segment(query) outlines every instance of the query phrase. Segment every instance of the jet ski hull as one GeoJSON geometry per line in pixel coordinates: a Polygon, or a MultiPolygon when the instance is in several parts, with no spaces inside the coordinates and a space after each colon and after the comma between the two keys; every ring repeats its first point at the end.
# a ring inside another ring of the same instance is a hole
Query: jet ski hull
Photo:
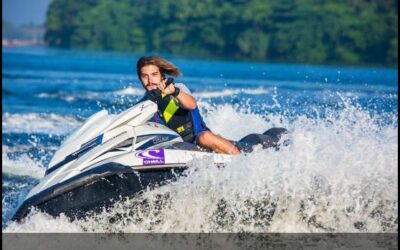
{"type": "Polygon", "coordinates": [[[177,179],[187,167],[183,166],[178,166],[166,168],[165,166],[160,167],[154,166],[148,169],[137,170],[115,163],[109,163],[97,168],[95,172],[85,173],[86,176],[77,176],[75,180],[72,180],[47,189],[36,195],[31,197],[23,202],[14,215],[12,219],[18,222],[26,216],[33,207],[52,216],[58,216],[62,214],[72,219],[79,219],[94,213],[98,213],[114,204],[114,203],[127,197],[131,197],[143,190],[177,180],[177,179]]]}

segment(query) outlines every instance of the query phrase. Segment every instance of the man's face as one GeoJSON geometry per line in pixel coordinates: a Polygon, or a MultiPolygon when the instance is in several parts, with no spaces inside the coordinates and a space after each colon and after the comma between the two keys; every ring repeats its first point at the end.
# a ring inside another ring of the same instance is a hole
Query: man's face
{"type": "Polygon", "coordinates": [[[144,87],[147,91],[150,91],[157,88],[162,79],[162,75],[158,67],[154,65],[146,65],[148,66],[143,66],[140,70],[140,79],[144,87]]]}

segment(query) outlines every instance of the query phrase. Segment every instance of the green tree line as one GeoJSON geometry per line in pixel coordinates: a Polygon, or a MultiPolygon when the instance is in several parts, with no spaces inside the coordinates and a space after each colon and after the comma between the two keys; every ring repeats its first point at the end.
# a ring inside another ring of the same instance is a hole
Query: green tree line
{"type": "Polygon", "coordinates": [[[47,12],[45,41],[51,46],[66,48],[144,52],[159,52],[215,58],[224,58],[236,60],[246,60],[305,63],[324,63],[397,65],[398,43],[398,4],[397,0],[262,0],[233,0],[229,1],[217,0],[79,0],[53,0],[47,12]]]}

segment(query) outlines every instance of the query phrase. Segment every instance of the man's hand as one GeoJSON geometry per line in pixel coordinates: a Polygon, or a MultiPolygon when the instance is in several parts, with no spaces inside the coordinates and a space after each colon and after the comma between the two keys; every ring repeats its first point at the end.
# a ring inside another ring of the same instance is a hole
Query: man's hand
{"type": "Polygon", "coordinates": [[[158,86],[158,87],[163,94],[169,95],[175,92],[175,88],[173,84],[171,84],[167,87],[165,87],[166,85],[166,81],[168,80],[164,79],[163,79],[158,86]]]}
{"type": "MultiPolygon", "coordinates": [[[[179,105],[184,108],[190,110],[192,110],[196,108],[197,106],[196,99],[195,101],[194,97],[188,94],[183,91],[181,91],[177,97],[176,95],[176,99],[179,101],[179,105]]],[[[164,94],[169,95],[173,94],[175,92],[175,88],[174,84],[171,84],[166,87],[165,88],[167,79],[163,79],[158,85],[159,90],[164,94]]]]}

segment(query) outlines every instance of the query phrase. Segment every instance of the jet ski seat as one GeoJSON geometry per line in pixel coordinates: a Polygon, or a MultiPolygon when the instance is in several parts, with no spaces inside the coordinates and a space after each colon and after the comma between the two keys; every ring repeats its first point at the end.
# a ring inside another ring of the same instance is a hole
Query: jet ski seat
{"type": "Polygon", "coordinates": [[[263,150],[264,149],[272,147],[276,149],[277,150],[279,150],[279,147],[282,143],[282,145],[286,146],[290,143],[289,139],[284,140],[281,144],[280,141],[283,135],[288,133],[287,129],[283,128],[272,128],[262,133],[264,134],[255,134],[257,133],[250,134],[244,137],[240,140],[236,142],[233,142],[238,149],[242,152],[247,153],[252,152],[255,145],[262,145],[263,150]]]}

